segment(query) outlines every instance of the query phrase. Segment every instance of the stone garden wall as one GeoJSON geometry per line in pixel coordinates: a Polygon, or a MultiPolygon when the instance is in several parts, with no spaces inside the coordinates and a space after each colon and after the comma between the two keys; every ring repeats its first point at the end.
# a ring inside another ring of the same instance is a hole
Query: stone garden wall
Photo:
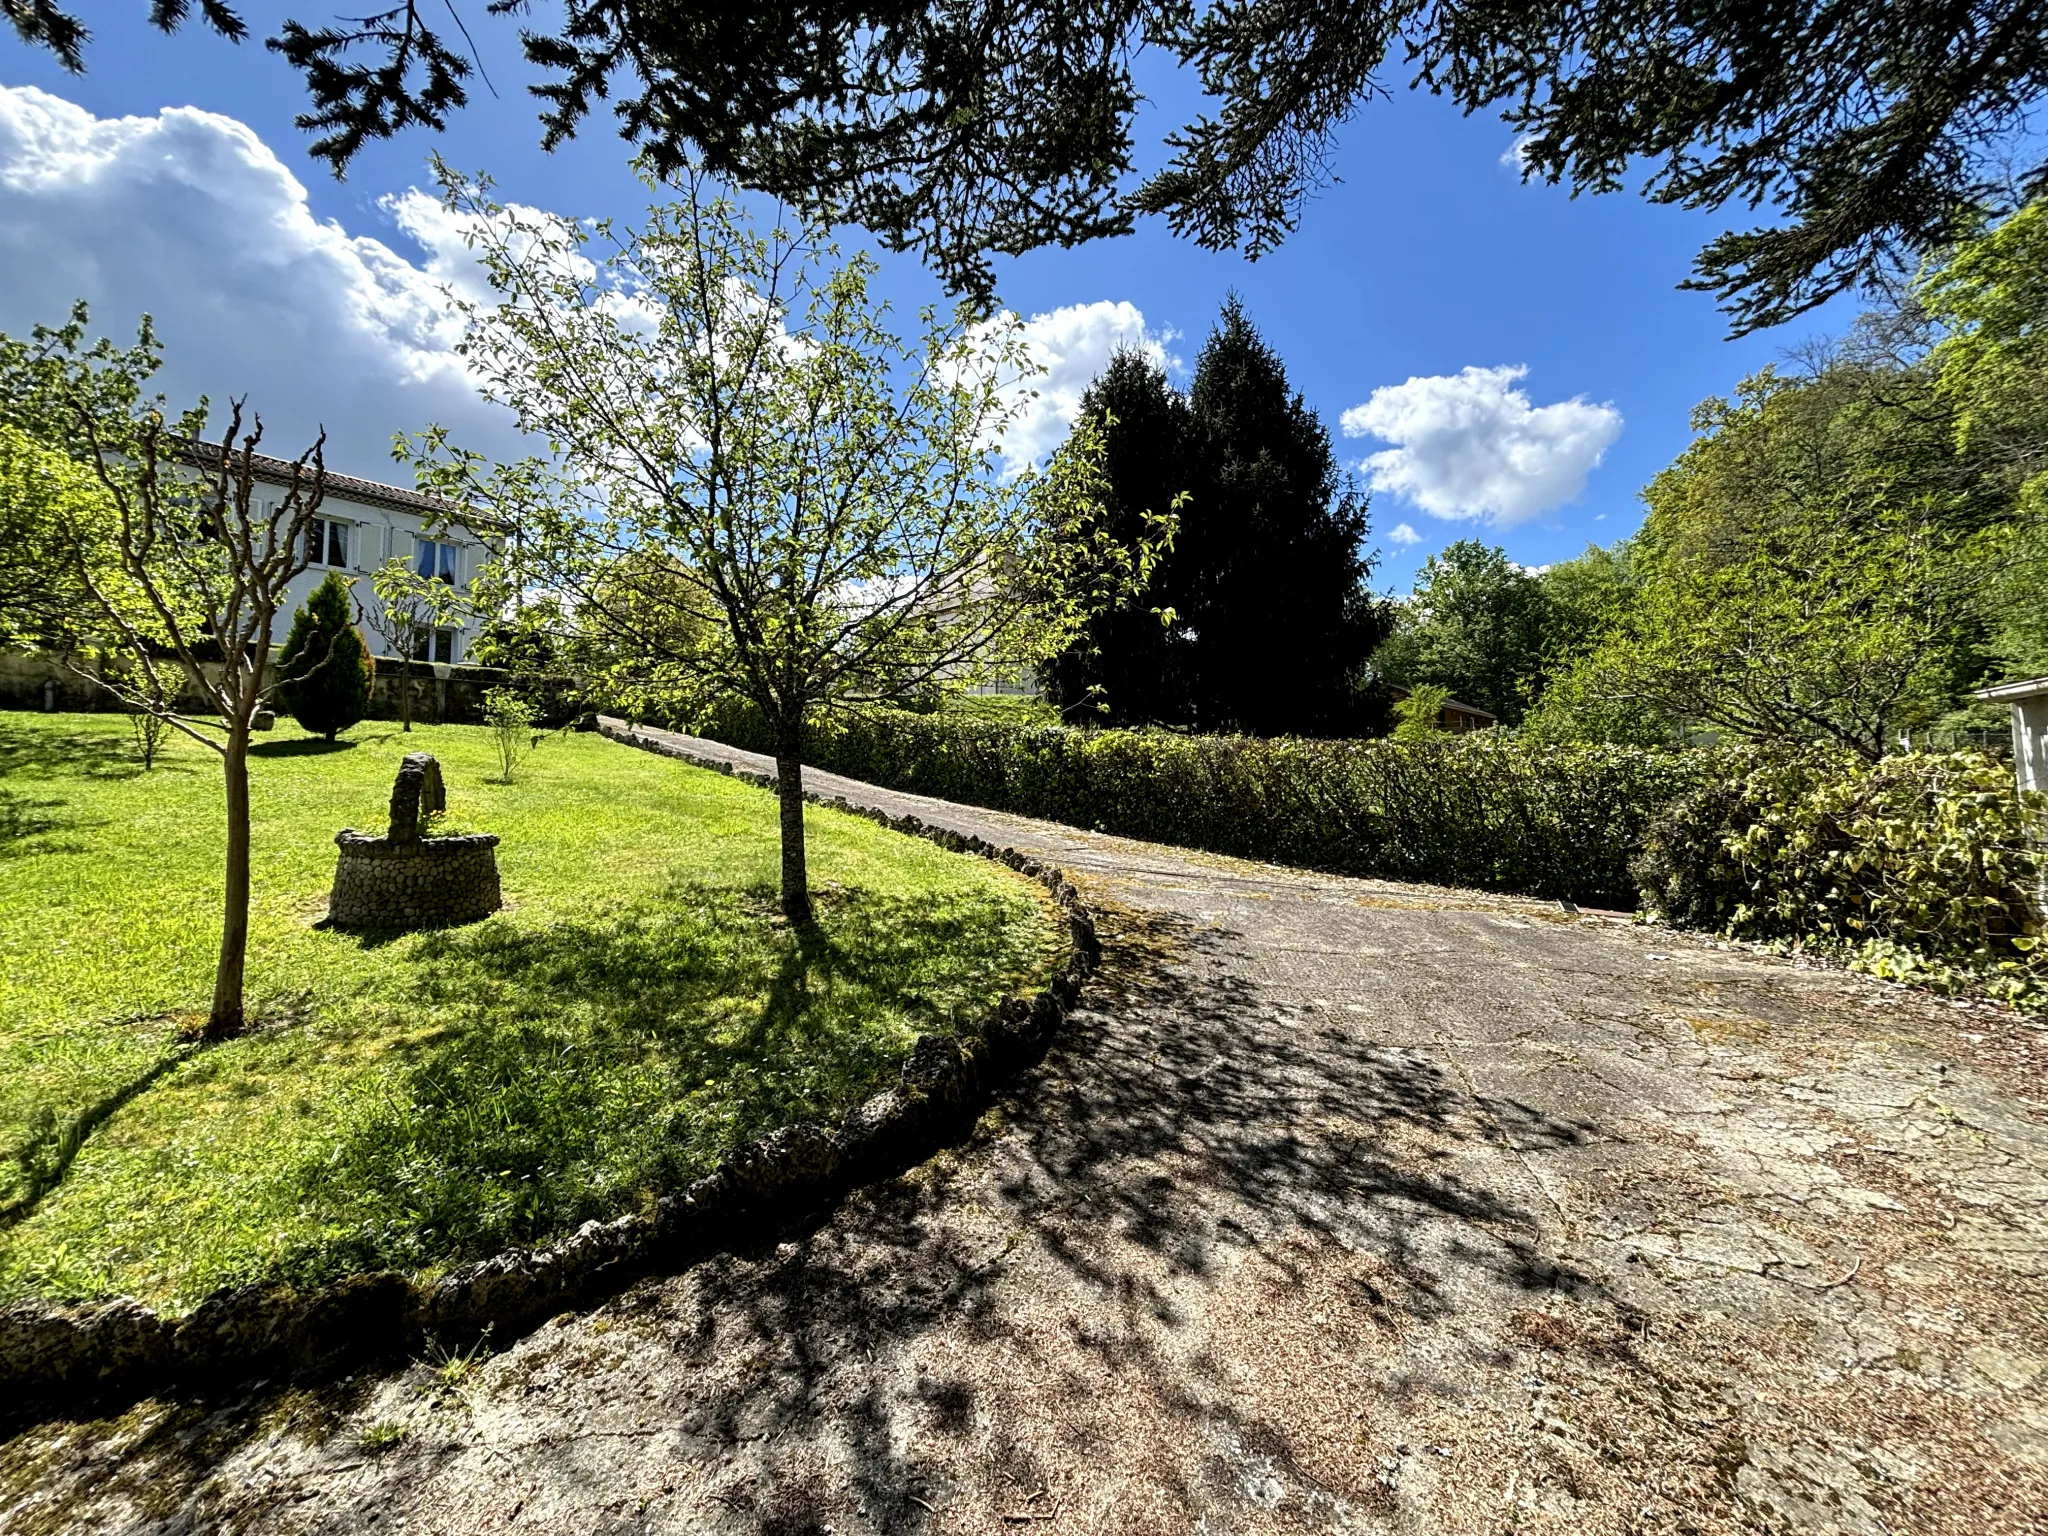
{"type": "MultiPolygon", "coordinates": [[[[112,695],[56,657],[47,653],[0,651],[0,709],[75,712],[119,712],[121,707],[112,695]]],[[[412,711],[415,722],[475,724],[483,722],[483,696],[487,690],[512,683],[513,674],[501,669],[448,664],[414,663],[411,668],[412,711]]],[[[572,677],[519,677],[519,687],[541,708],[541,723],[550,728],[566,723],[576,711],[577,685],[572,677]]],[[[400,719],[406,682],[398,659],[376,657],[368,718],[380,720],[400,719]]],[[[181,707],[201,713],[210,707],[203,693],[188,688],[180,700],[181,707]]]]}

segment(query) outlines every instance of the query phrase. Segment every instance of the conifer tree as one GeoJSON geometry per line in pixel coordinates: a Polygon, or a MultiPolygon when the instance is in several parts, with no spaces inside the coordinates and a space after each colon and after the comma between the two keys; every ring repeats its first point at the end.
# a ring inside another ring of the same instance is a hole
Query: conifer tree
{"type": "Polygon", "coordinates": [[[1328,432],[1299,394],[1289,390],[1284,366],[1232,296],[1198,358],[1189,403],[1201,481],[1184,513],[1174,562],[1175,606],[1193,633],[1195,723],[1265,734],[1348,735],[1384,728],[1383,712],[1363,690],[1365,662],[1390,629],[1390,615],[1366,588],[1372,562],[1362,545],[1369,531],[1366,499],[1356,488],[1342,484],[1328,432]]]}
{"type": "Polygon", "coordinates": [[[349,587],[331,571],[295,614],[280,661],[282,703],[303,728],[330,741],[365,717],[369,701],[370,671],[366,648],[352,621],[349,587]]]}
{"type": "MultiPolygon", "coordinates": [[[[1190,453],[1192,424],[1186,398],[1173,388],[1163,366],[1137,349],[1121,349],[1083,395],[1078,418],[1096,433],[1103,451],[1103,498],[1108,536],[1130,547],[1155,534],[1156,520],[1180,508],[1195,478],[1190,453]]],[[[1173,554],[1168,550],[1155,567],[1148,591],[1127,605],[1092,616],[1072,645],[1045,668],[1045,693],[1072,724],[1120,725],[1188,721],[1192,711],[1183,659],[1185,629],[1172,626],[1173,554]]]]}
{"type": "Polygon", "coordinates": [[[1370,529],[1364,496],[1341,482],[1328,433],[1300,395],[1289,391],[1284,367],[1232,297],[1198,358],[1192,390],[1185,398],[1172,390],[1162,370],[1137,355],[1119,356],[1084,397],[1081,419],[1106,442],[1111,503],[1120,519],[1176,510],[1176,539],[1137,600],[1092,622],[1081,642],[1049,668],[1048,691],[1071,719],[1118,724],[1156,723],[1255,733],[1335,736],[1376,733],[1386,728],[1385,703],[1366,683],[1366,660],[1391,629],[1391,614],[1367,589],[1373,561],[1362,545],[1370,529]]]}

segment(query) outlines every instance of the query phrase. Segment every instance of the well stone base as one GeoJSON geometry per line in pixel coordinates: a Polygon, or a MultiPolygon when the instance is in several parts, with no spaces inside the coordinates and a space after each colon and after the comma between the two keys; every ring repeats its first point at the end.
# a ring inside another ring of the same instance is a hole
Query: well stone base
{"type": "Polygon", "coordinates": [[[404,929],[446,926],[478,921],[501,907],[501,889],[494,851],[500,839],[494,834],[471,834],[398,841],[345,829],[335,837],[340,852],[329,907],[329,924],[340,929],[404,929]]]}

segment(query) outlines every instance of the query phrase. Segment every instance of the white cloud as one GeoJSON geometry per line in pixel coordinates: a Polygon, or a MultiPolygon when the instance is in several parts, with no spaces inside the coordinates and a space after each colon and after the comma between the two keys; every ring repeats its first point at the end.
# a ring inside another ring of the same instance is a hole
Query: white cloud
{"type": "Polygon", "coordinates": [[[1528,146],[1536,136],[1529,131],[1515,136],[1499,157],[1499,164],[1520,173],[1526,173],[1528,166],[1528,146]]]}
{"type": "Polygon", "coordinates": [[[125,342],[143,311],[154,315],[167,363],[156,383],[179,405],[204,392],[218,405],[244,393],[266,421],[265,448],[293,455],[325,424],[335,468],[389,480],[389,438],[439,419],[484,452],[517,450],[510,416],[478,400],[453,349],[462,325],[442,293],[444,282],[468,295],[481,284],[474,261],[434,200],[416,191],[384,201],[385,213],[430,252],[424,268],[380,242],[313,217],[304,187],[246,124],[192,108],[167,108],[151,117],[99,118],[61,98],[32,88],[0,88],[0,327],[21,336],[37,322],[61,322],[77,297],[90,301],[95,328],[125,342]]]}
{"type": "Polygon", "coordinates": [[[1425,539],[1411,525],[1404,521],[1395,525],[1388,533],[1389,540],[1398,546],[1409,547],[1422,543],[1425,539]]]}
{"type": "Polygon", "coordinates": [[[1020,387],[1020,392],[1035,391],[1035,397],[1025,400],[1004,441],[1004,463],[1012,472],[1038,460],[1060,445],[1077,413],[1083,393],[1119,349],[1137,349],[1163,367],[1177,368],[1180,362],[1166,350],[1178,333],[1148,330],[1141,310],[1127,301],[1102,301],[1064,306],[1032,317],[1022,325],[1022,335],[1032,357],[1045,372],[1020,387]]]}
{"type": "MultiPolygon", "coordinates": [[[[425,254],[419,259],[313,215],[305,188],[250,128],[232,118],[192,108],[166,108],[151,117],[102,118],[41,89],[0,87],[0,330],[23,336],[36,322],[61,322],[77,297],[89,300],[96,330],[127,341],[141,312],[153,314],[167,357],[156,383],[179,405],[204,392],[217,404],[244,393],[266,420],[266,449],[295,454],[324,423],[333,467],[385,480],[397,473],[388,452],[391,435],[442,420],[464,445],[503,455],[523,451],[510,414],[480,401],[456,352],[463,324],[447,296],[485,302],[492,294],[465,236],[471,223],[417,188],[379,198],[376,210],[425,254]]],[[[1119,347],[1135,347],[1168,367],[1174,332],[1149,330],[1141,312],[1129,302],[1097,301],[1033,315],[1020,332],[1044,375],[1018,387],[1019,415],[1003,446],[1011,470],[1041,458],[1062,441],[1087,386],[1119,347]]],[[[635,294],[618,292],[612,306],[624,319],[643,320],[635,294]]]]}
{"type": "Polygon", "coordinates": [[[1611,405],[1590,403],[1581,397],[1535,408],[1515,383],[1526,375],[1526,366],[1467,367],[1456,375],[1412,377],[1403,384],[1378,388],[1367,401],[1342,413],[1344,435],[1377,437],[1395,446],[1364,459],[1363,466],[1374,489],[1392,492],[1432,515],[1450,519],[1486,518],[1500,525],[1515,523],[1575,499],[1623,427],[1622,414],[1611,405]]]}

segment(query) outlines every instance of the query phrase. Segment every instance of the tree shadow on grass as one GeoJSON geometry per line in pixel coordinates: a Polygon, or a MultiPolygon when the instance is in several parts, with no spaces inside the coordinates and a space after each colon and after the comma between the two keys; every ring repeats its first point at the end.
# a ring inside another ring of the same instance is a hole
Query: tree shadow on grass
{"type": "Polygon", "coordinates": [[[68,802],[60,798],[39,799],[20,795],[0,787],[0,861],[41,855],[89,852],[89,845],[81,840],[62,838],[56,835],[104,823],[82,823],[66,812],[68,802]]]}
{"type": "Polygon", "coordinates": [[[679,885],[659,899],[535,930],[499,923],[430,933],[414,948],[414,1003],[434,1025],[390,1048],[399,1073],[382,1099],[356,1116],[334,1157],[307,1172],[303,1196],[354,1228],[353,1235],[294,1256],[286,1270],[305,1280],[357,1265],[410,1267],[476,1256],[565,1231],[585,1219],[616,1215],[708,1171],[728,1148],[797,1118],[831,1117],[885,1081],[916,1034],[980,1015],[1023,962],[1012,908],[993,895],[894,896],[862,890],[821,892],[818,927],[793,931],[774,917],[772,893],[679,885]]]}
{"type": "Polygon", "coordinates": [[[204,1047],[196,1043],[174,1046],[137,1075],[78,1112],[61,1118],[46,1105],[32,1118],[28,1137],[11,1155],[17,1169],[8,1199],[0,1203],[0,1233],[16,1226],[33,1214],[37,1206],[65,1179],[85,1142],[103,1123],[204,1047]]]}
{"type": "MultiPolygon", "coordinates": [[[[578,1447],[633,1469],[633,1441],[580,1441],[584,1406],[627,1393],[641,1422],[660,1426],[659,1454],[755,1474],[737,1485],[757,1528],[820,1529],[857,1501],[872,1528],[915,1533],[941,1524],[933,1504],[1001,1497],[1003,1509],[1042,1510],[1019,1501],[1062,1475],[1016,1426],[1058,1423],[1069,1447],[1120,1400],[1131,1437],[1154,1453],[1162,1481],[1180,1474],[1179,1445],[1251,1447],[1292,1489],[1316,1490],[1327,1455],[1227,1371],[1228,1350],[1165,1348],[1195,1320],[1154,1278],[1163,1268],[1185,1293],[1227,1285],[1256,1261],[1286,1272],[1324,1252],[1370,1256],[1372,1327],[1479,1313],[1468,1348],[1489,1349],[1481,1295],[1602,1297],[1598,1282],[1544,1258],[1522,1192],[1468,1156],[1497,1136],[1459,1081],[1425,1052],[1383,1045],[1341,1018],[1277,1017],[1274,996],[1249,978],[1240,936],[1168,915],[1098,908],[1106,964],[1043,1067],[1021,1080],[972,1152],[865,1191],[836,1216],[771,1254],[714,1258],[678,1284],[645,1287],[613,1304],[611,1321],[641,1336],[617,1384],[572,1383],[562,1462],[521,1461],[520,1472],[560,1479],[578,1447]],[[946,1368],[900,1392],[893,1374],[924,1337],[953,1329],[964,1345],[921,1357],[946,1368]],[[1012,1381],[1018,1361],[1048,1360],[1038,1377],[1012,1381]],[[748,1442],[777,1446],[774,1457],[746,1462],[748,1442]]],[[[535,999],[610,999],[622,1020],[658,1015],[708,982],[678,963],[629,997],[619,987],[660,935],[608,936],[586,954],[595,924],[525,944],[480,945],[477,975],[535,961],[524,983],[535,999]]],[[[167,1507],[200,1510],[233,1448],[272,1431],[276,1393],[207,1419],[188,1409],[138,1446],[64,1478],[149,1477],[167,1507]]],[[[439,1441],[394,1449],[368,1498],[399,1504],[436,1484],[448,1452],[439,1441]]],[[[1587,1136],[1586,1126],[1517,1104],[1521,1125],[1565,1145],[1587,1136]]],[[[837,953],[788,960],[792,985],[858,959],[828,922],[837,953]]],[[[591,1346],[571,1333],[526,1357],[529,1369],[591,1346]]],[[[0,1455],[0,1474],[54,1445],[48,1433],[0,1455]]],[[[1388,1380],[1388,1393],[1432,1390],[1406,1378],[1388,1380]]],[[[271,1498],[300,1496],[288,1481],[271,1498]]]]}
{"type": "Polygon", "coordinates": [[[252,742],[249,751],[252,757],[271,759],[287,759],[330,755],[355,749],[364,743],[351,740],[329,740],[319,737],[302,737],[293,739],[252,742]]]}
{"type": "MultiPolygon", "coordinates": [[[[144,772],[125,734],[71,732],[57,734],[41,731],[19,731],[0,726],[0,778],[23,779],[69,777],[108,780],[136,778],[144,772]]],[[[160,763],[155,771],[189,771],[180,765],[160,763]]]]}

